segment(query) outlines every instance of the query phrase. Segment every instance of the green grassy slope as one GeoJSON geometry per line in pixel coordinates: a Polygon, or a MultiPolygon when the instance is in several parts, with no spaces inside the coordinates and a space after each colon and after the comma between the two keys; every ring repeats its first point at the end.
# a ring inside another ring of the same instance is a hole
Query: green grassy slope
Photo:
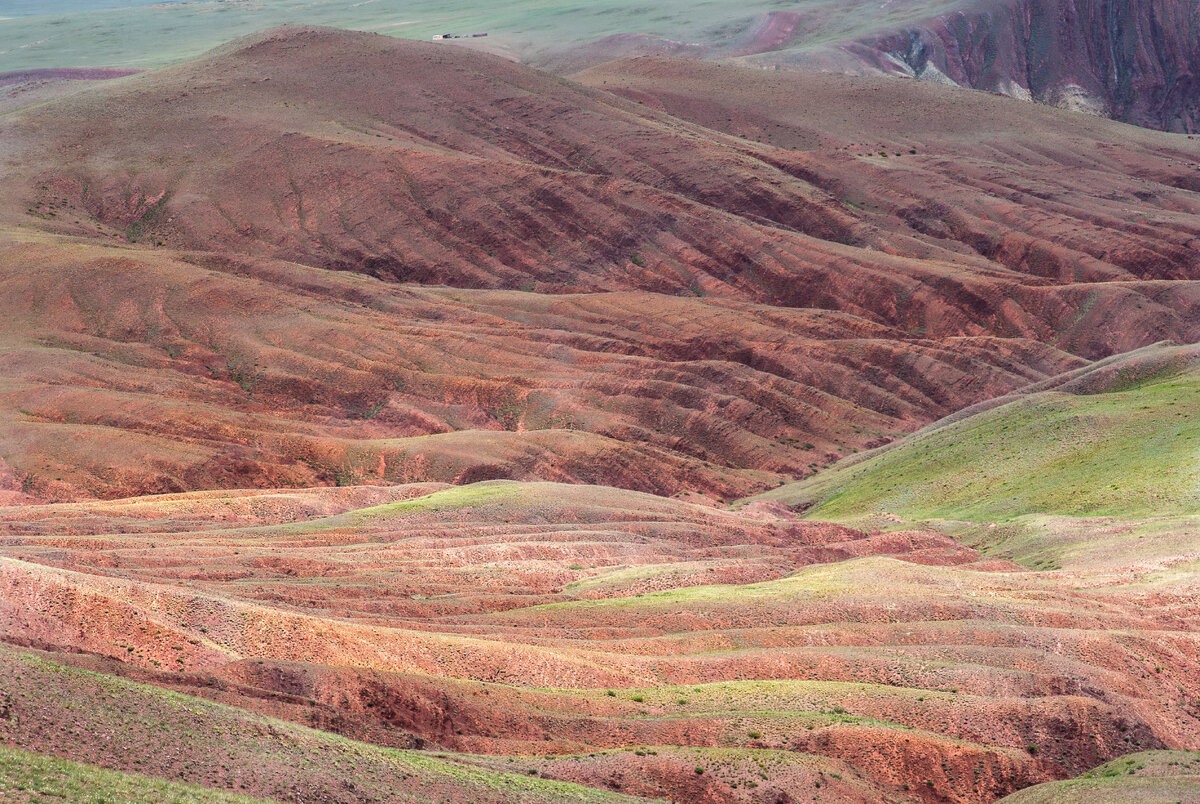
{"type": "Polygon", "coordinates": [[[1177,751],[1150,751],[1125,756],[1104,764],[1074,779],[1036,785],[1004,798],[997,804],[1089,804],[1093,802],[1124,802],[1146,804],[1171,804],[1200,801],[1200,753],[1177,751]]]}
{"type": "Polygon", "coordinates": [[[138,774],[122,773],[46,755],[0,746],[0,800],[8,802],[74,802],[78,804],[112,804],[117,801],[126,804],[250,804],[267,801],[226,792],[153,778],[138,774]]]}
{"type": "MultiPolygon", "coordinates": [[[[0,720],[0,744],[15,744],[38,751],[60,750],[67,733],[72,754],[87,762],[220,787],[230,787],[270,798],[352,802],[363,800],[424,803],[432,801],[545,802],[629,802],[645,800],[581,786],[512,773],[500,773],[466,767],[426,753],[380,747],[159,688],[56,663],[43,656],[0,645],[0,678],[6,679],[5,718],[0,720]]],[[[65,768],[62,780],[47,782],[69,792],[81,777],[65,768]]],[[[6,766],[0,759],[0,777],[6,766]]]]}
{"type": "MultiPolygon", "coordinates": [[[[65,66],[154,67],[197,54],[237,36],[281,24],[329,25],[426,40],[435,34],[489,32],[489,44],[511,48],[525,56],[561,50],[610,35],[625,33],[651,34],[685,42],[719,45],[738,39],[762,14],[779,9],[777,3],[761,0],[737,4],[664,0],[651,6],[607,0],[585,3],[538,0],[372,0],[259,0],[253,3],[207,2],[171,3],[148,7],[50,14],[0,20],[0,71],[65,66]]],[[[818,44],[918,20],[955,5],[947,0],[924,0],[892,6],[861,0],[799,0],[788,9],[807,13],[805,42],[818,44]]]]}
{"type": "Polygon", "coordinates": [[[1200,367],[1166,368],[1159,372],[1117,371],[1105,376],[1101,388],[1084,377],[967,417],[936,424],[861,461],[847,461],[818,476],[765,493],[760,497],[808,507],[807,515],[819,519],[845,520],[885,512],[913,520],[945,519],[981,522],[1004,521],[1031,514],[1138,517],[1200,514],[1200,367]]]}

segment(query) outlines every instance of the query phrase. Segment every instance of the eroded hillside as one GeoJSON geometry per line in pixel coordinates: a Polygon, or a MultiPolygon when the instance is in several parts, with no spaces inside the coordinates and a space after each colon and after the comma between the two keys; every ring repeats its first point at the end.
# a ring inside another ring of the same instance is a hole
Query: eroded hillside
{"type": "Polygon", "coordinates": [[[648,59],[616,63],[581,76],[593,89],[453,47],[327,30],[285,29],[240,42],[197,62],[111,82],[7,116],[2,131],[8,152],[5,247],[8,385],[4,399],[8,488],[55,499],[197,489],[335,483],[545,479],[608,484],[669,494],[690,489],[724,500],[806,475],[847,453],[877,445],[963,407],[1111,354],[1161,340],[1199,338],[1193,142],[969,92],[900,80],[793,76],[648,59]],[[940,119],[936,129],[903,120],[910,106],[940,119]]]}
{"type": "Polygon", "coordinates": [[[1195,347],[1200,337],[1200,154],[1194,140],[981,93],[906,79],[797,74],[648,57],[606,63],[567,80],[461,48],[324,29],[286,28],[243,39],[191,63],[87,86],[8,96],[0,130],[0,488],[0,743],[34,753],[0,750],[0,794],[296,802],[985,802],[1099,794],[1191,796],[1200,729],[1195,347]]]}

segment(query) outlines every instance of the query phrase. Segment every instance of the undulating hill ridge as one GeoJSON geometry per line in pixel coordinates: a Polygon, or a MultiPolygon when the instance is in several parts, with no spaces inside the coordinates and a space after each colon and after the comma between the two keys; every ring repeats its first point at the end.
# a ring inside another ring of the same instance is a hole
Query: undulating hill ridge
{"type": "Polygon", "coordinates": [[[901,78],[806,74],[649,57],[607,62],[566,79],[460,47],[309,27],[268,30],[186,63],[68,91],[48,86],[6,98],[0,128],[0,428],[0,744],[37,753],[25,759],[0,751],[0,790],[35,800],[89,786],[116,794],[336,802],[993,802],[1005,796],[1192,795],[1189,755],[1200,748],[1200,635],[1195,346],[1200,339],[1200,146],[1192,140],[983,93],[901,78]]]}
{"type": "Polygon", "coordinates": [[[618,485],[668,494],[690,489],[729,499],[796,477],[957,410],[1104,356],[1161,340],[1199,338],[1193,142],[974,93],[895,79],[778,76],[760,71],[635,59],[586,73],[592,89],[458,48],[322,29],[284,29],[239,42],[197,62],[111,82],[4,118],[6,254],[9,314],[8,487],[56,499],[221,487],[537,478],[618,485]],[[918,105],[944,121],[936,130],[904,122],[896,106],[918,105]],[[112,462],[105,443],[128,442],[130,459],[112,462]],[[647,84],[676,87],[672,99],[648,94],[647,84]],[[712,89],[703,103],[687,100],[704,85],[712,89]]]}
{"type": "MultiPolygon", "coordinates": [[[[490,772],[507,770],[673,801],[770,801],[807,792],[839,799],[988,801],[1038,782],[1074,776],[1124,753],[1147,748],[1194,749],[1199,735],[1194,575],[1131,533],[1121,541],[1122,569],[1067,560],[1050,573],[991,558],[932,530],[868,531],[812,522],[761,503],[738,512],[600,487],[490,482],[387,503],[383,489],[170,495],[121,501],[6,508],[0,576],[0,631],[5,641],[54,653],[35,660],[4,649],[16,668],[2,733],[9,742],[108,766],[285,799],[289,776],[257,756],[279,754],[263,725],[233,726],[232,719],[274,718],[394,749],[423,749],[490,772]],[[144,752],[106,753],[101,713],[115,724],[131,718],[181,749],[147,762],[144,752]],[[209,709],[175,698],[178,714],[135,715],[156,686],[225,706],[220,732],[193,719],[209,709]],[[84,700],[83,683],[109,690],[94,706],[64,708],[60,702],[84,700]],[[89,671],[85,678],[51,669],[63,663],[89,671]]],[[[377,771],[357,766],[328,800],[363,801],[377,771]]],[[[386,800],[404,800],[424,787],[399,783],[386,800]]]]}
{"type": "Polygon", "coordinates": [[[669,494],[688,489],[728,499],[807,473],[846,449],[865,448],[945,413],[1084,362],[1037,341],[983,336],[923,338],[843,313],[631,292],[558,295],[405,286],[288,263],[16,236],[4,247],[5,377],[6,489],[52,499],[220,488],[429,481],[458,482],[505,477],[599,483],[669,494]]]}
{"type": "Polygon", "coordinates": [[[620,57],[656,54],[712,60],[735,60],[772,69],[818,68],[840,72],[903,75],[999,93],[1165,130],[1194,132],[1200,100],[1195,65],[1200,53],[1196,0],[1145,0],[1136,3],[1101,0],[897,0],[881,3],[858,0],[752,0],[736,4],[663,0],[650,7],[602,1],[585,4],[444,0],[325,0],[302,3],[286,0],[237,3],[209,0],[202,2],[121,5],[78,3],[69,12],[15,13],[0,19],[0,71],[0,86],[15,85],[20,93],[79,78],[81,68],[143,69],[175,63],[235,37],[285,23],[323,24],[428,41],[432,36],[488,33],[459,43],[564,73],[620,57]]]}

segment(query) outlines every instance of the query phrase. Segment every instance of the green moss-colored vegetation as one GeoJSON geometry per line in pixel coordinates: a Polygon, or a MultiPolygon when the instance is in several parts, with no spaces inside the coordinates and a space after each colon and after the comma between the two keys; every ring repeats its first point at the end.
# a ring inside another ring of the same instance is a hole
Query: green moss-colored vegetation
{"type": "Polygon", "coordinates": [[[1200,531],[1200,516],[1167,517],[1136,521],[1113,518],[1084,518],[1050,515],[1028,515],[997,526],[971,525],[964,523],[935,523],[939,528],[960,541],[989,555],[1010,559],[1030,568],[1052,570],[1067,567],[1093,567],[1125,565],[1132,561],[1155,563],[1172,569],[1159,571],[1153,577],[1197,571],[1196,562],[1179,562],[1179,557],[1187,554],[1195,543],[1195,534],[1200,531]]]}
{"type": "Polygon", "coordinates": [[[1177,751],[1149,751],[1120,757],[1091,770],[1074,779],[1036,785],[1002,799],[998,804],[1089,804],[1093,802],[1125,802],[1149,804],[1173,804],[1177,802],[1200,800],[1200,753],[1177,751]]]}
{"type": "Polygon", "coordinates": [[[400,513],[432,512],[495,504],[502,504],[518,500],[525,491],[522,484],[509,481],[488,481],[462,486],[458,486],[413,499],[363,509],[357,513],[362,517],[383,516],[400,513]]]}
{"type": "MultiPolygon", "coordinates": [[[[880,697],[901,700],[956,700],[955,695],[938,691],[855,682],[768,679],[712,682],[698,685],[673,685],[626,689],[619,692],[622,697],[638,696],[654,705],[666,705],[685,695],[688,702],[687,711],[693,713],[729,712],[733,711],[786,712],[803,711],[847,717],[852,716],[838,703],[847,697],[870,698],[880,697]]],[[[606,695],[606,690],[582,690],[549,690],[573,697],[581,695],[596,698],[606,695]]]]}
{"type": "Polygon", "coordinates": [[[767,492],[763,497],[810,505],[808,516],[821,519],[851,519],[875,513],[894,513],[909,519],[950,519],[982,522],[1003,521],[1034,513],[1122,517],[1200,514],[1200,373],[1192,371],[1121,384],[1117,389],[1083,396],[1058,392],[1037,394],[943,426],[932,427],[860,463],[837,467],[812,479],[767,492]]]}
{"type": "MultiPolygon", "coordinates": [[[[575,581],[566,586],[565,590],[573,594],[577,594],[599,590],[618,590],[632,583],[661,577],[668,577],[682,573],[696,570],[699,564],[678,563],[669,563],[658,565],[643,565],[599,570],[596,575],[575,581]]],[[[576,565],[572,569],[583,569],[583,567],[576,565]]]]}
{"type": "Polygon", "coordinates": [[[240,804],[268,801],[212,789],[158,779],[139,774],[117,772],[56,757],[0,746],[0,800],[37,803],[70,801],[79,804],[240,804]]]}
{"type": "MultiPolygon", "coordinates": [[[[644,745],[590,752],[586,754],[569,754],[539,757],[532,756],[502,757],[479,755],[460,755],[460,760],[486,767],[513,769],[552,774],[575,773],[588,767],[613,779],[613,771],[624,767],[635,773],[645,762],[681,769],[686,773],[707,777],[718,791],[726,784],[731,792],[740,787],[750,791],[758,787],[795,787],[799,778],[818,782],[817,790],[826,779],[842,781],[845,767],[840,761],[828,757],[791,750],[782,750],[644,745]]],[[[872,792],[860,779],[847,779],[845,787],[858,789],[852,800],[871,800],[872,792]]],[[[776,797],[744,799],[729,795],[729,800],[771,801],[776,797]]],[[[686,797],[671,797],[675,801],[691,800],[686,797]]],[[[820,800],[839,800],[833,797],[820,800]]]]}
{"type": "Polygon", "coordinates": [[[1085,779],[1106,779],[1137,774],[1144,771],[1150,774],[1165,776],[1200,776],[1200,752],[1174,751],[1146,751],[1123,756],[1101,765],[1081,775],[1085,779]]]}
{"type": "Polygon", "coordinates": [[[632,800],[606,791],[512,773],[500,773],[464,766],[432,754],[379,747],[201,699],[61,664],[46,656],[0,647],[0,678],[7,679],[7,715],[0,733],[7,742],[27,745],[36,740],[36,749],[62,751],[81,758],[103,757],[106,764],[130,771],[176,778],[213,780],[272,797],[291,799],[294,791],[307,800],[344,800],[323,795],[329,785],[354,790],[356,798],[413,803],[451,799],[505,802],[615,802],[632,800]]]}

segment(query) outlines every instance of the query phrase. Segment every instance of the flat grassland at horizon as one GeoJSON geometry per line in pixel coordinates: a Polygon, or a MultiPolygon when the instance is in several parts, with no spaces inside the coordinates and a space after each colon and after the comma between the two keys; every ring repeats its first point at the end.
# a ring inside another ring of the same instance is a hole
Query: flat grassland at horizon
{"type": "MultiPolygon", "coordinates": [[[[739,3],[663,0],[650,6],[609,0],[588,3],[488,0],[382,0],[366,3],[349,0],[260,0],[254,3],[225,0],[150,3],[145,0],[61,0],[48,4],[19,0],[11,10],[0,4],[0,72],[54,67],[115,67],[147,69],[189,58],[239,36],[282,24],[325,25],[425,40],[442,33],[489,33],[489,45],[536,63],[540,57],[617,34],[643,34],[719,48],[747,35],[765,14],[780,10],[778,3],[762,0],[739,3]]],[[[798,0],[786,9],[804,14],[803,47],[830,43],[926,18],[956,5],[948,0],[925,0],[893,6],[856,0],[798,0]]]]}

